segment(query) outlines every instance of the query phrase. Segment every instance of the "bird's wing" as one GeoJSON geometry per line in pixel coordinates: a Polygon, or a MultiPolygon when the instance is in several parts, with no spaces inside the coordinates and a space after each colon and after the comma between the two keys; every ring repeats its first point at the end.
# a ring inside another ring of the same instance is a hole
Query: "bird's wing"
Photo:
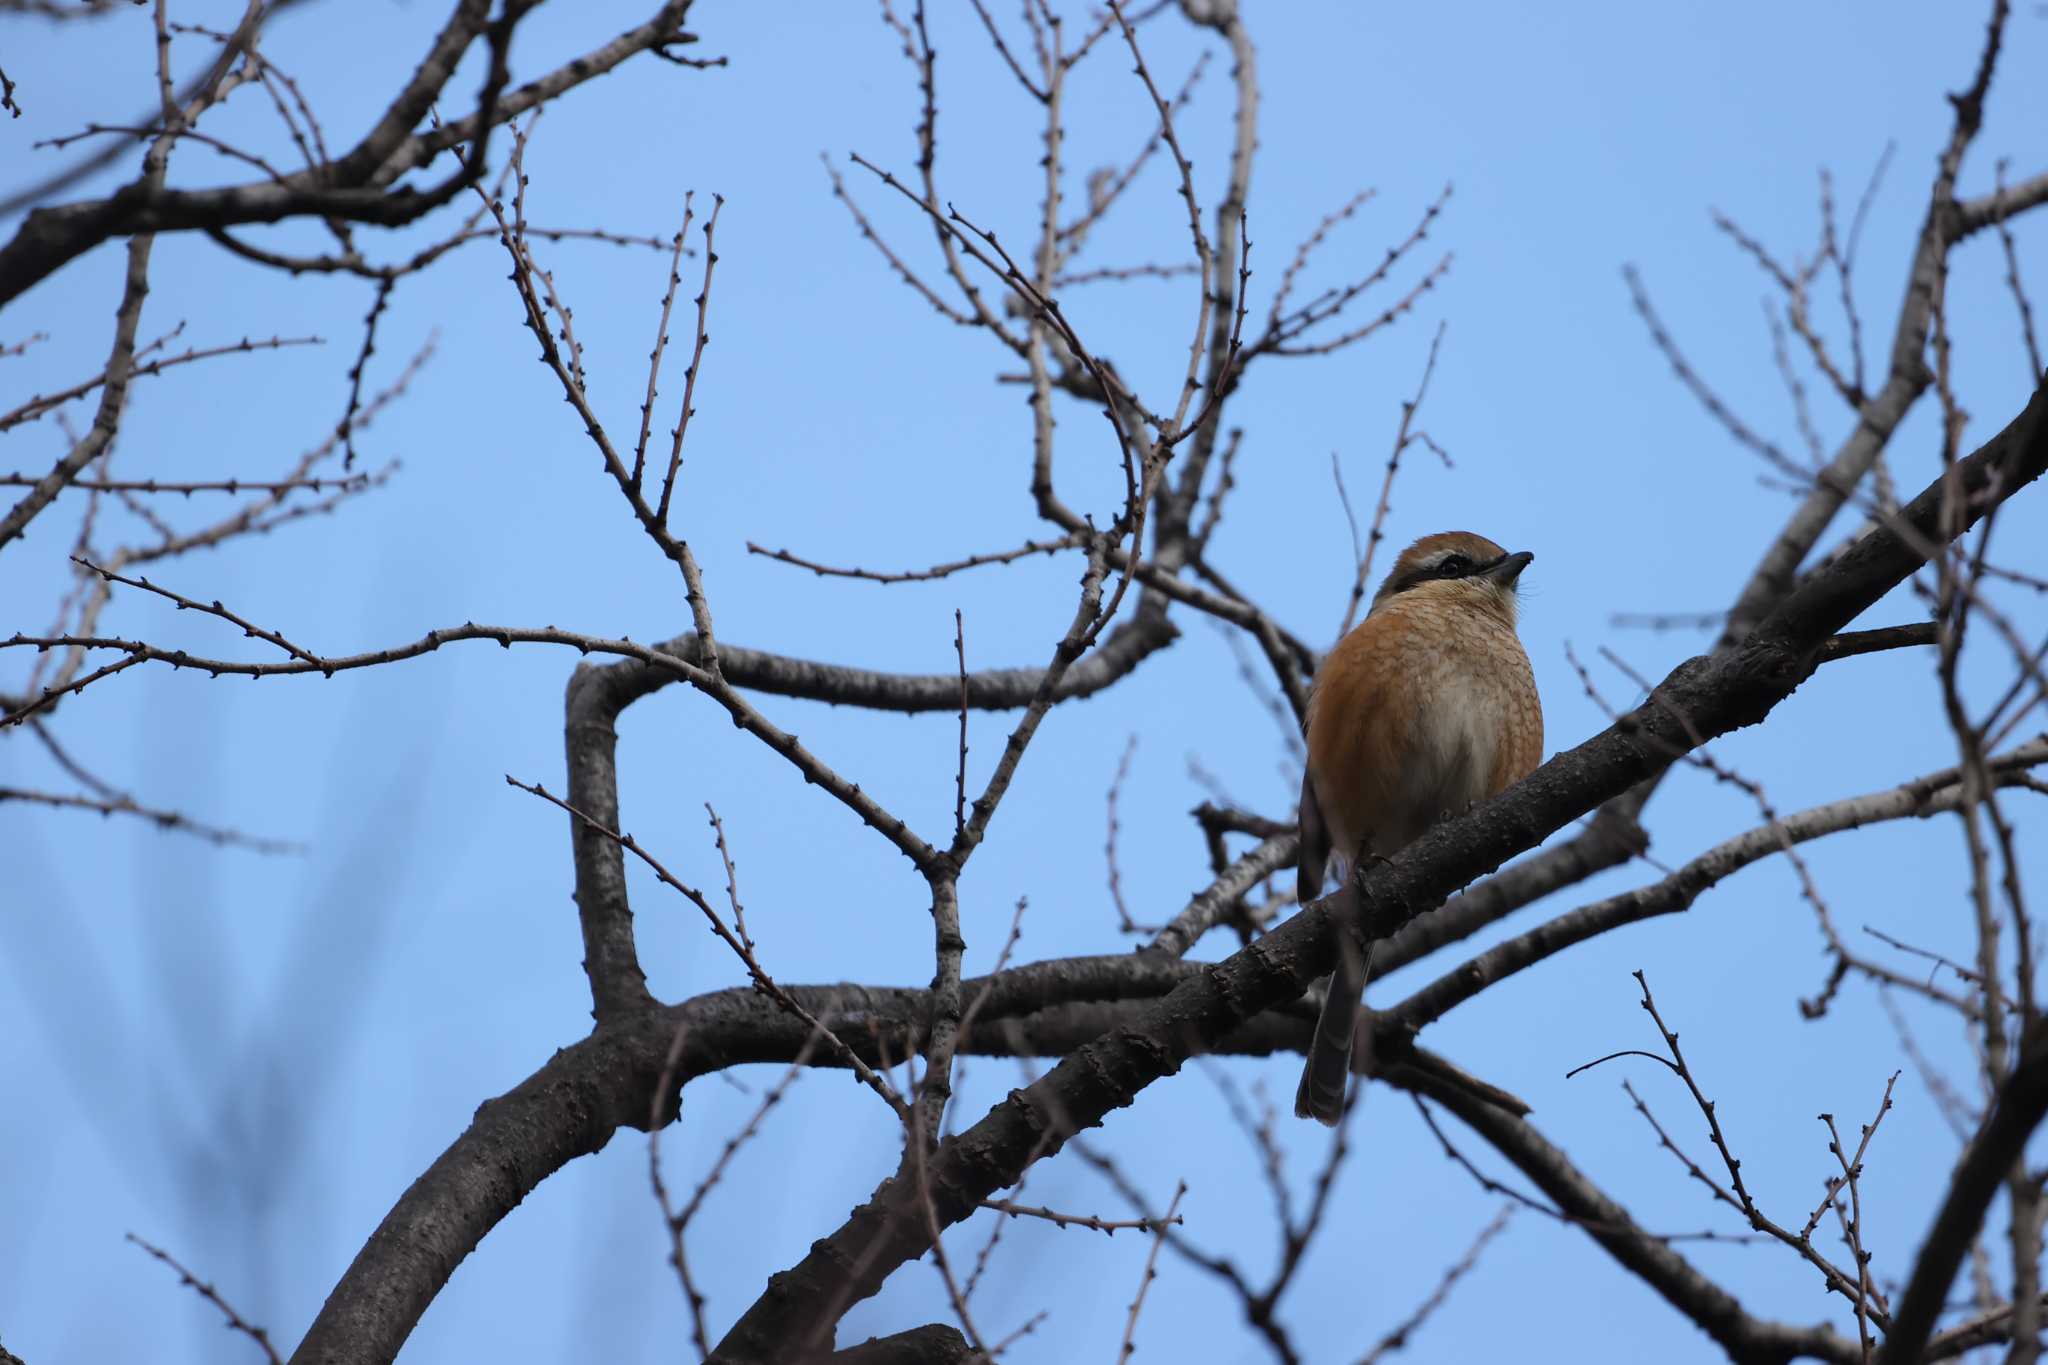
{"type": "Polygon", "coordinates": [[[1331,838],[1322,813],[1311,776],[1304,771],[1299,810],[1300,837],[1299,841],[1297,895],[1298,903],[1305,906],[1321,893],[1327,862],[1332,851],[1331,838]]]}

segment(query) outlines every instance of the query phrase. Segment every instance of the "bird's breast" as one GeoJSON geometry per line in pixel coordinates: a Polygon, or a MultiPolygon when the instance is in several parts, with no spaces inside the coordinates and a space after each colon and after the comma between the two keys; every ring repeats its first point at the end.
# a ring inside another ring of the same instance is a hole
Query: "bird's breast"
{"type": "Polygon", "coordinates": [[[1541,755],[1542,721],[1528,661],[1510,625],[1464,612],[1382,611],[1369,618],[1334,650],[1317,682],[1309,725],[1310,755],[1320,803],[1340,854],[1362,849],[1390,857],[1439,820],[1490,797],[1531,770],[1541,755]]]}
{"type": "Polygon", "coordinates": [[[1506,735],[1498,690],[1469,670],[1452,667],[1433,669],[1415,702],[1407,752],[1397,764],[1403,775],[1403,804],[1413,808],[1424,822],[1432,822],[1443,814],[1456,813],[1488,795],[1487,782],[1497,768],[1506,735]]]}

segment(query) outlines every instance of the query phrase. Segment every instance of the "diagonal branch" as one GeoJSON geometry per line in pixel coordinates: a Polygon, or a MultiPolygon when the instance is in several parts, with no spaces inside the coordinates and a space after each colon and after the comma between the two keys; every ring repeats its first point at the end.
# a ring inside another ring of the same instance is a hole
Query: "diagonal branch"
{"type": "MultiPolygon", "coordinates": [[[[1964,800],[1959,769],[1949,768],[1882,791],[1846,798],[1783,817],[1715,845],[1657,882],[1578,907],[1492,947],[1447,972],[1380,1015],[1379,1026],[1417,1030],[1506,977],[1588,939],[1631,923],[1686,910],[1704,893],[1739,870],[1797,844],[1883,821],[1927,817],[1957,809],[1964,800]]],[[[2048,736],[2040,737],[1990,761],[1994,783],[2019,785],[2031,768],[2048,762],[2048,736]]]]}
{"type": "MultiPolygon", "coordinates": [[[[1902,510],[1898,525],[1880,528],[1798,588],[1737,647],[1680,665],[1646,703],[1598,736],[1554,758],[1510,791],[1432,832],[1235,955],[1189,978],[1127,1025],[1078,1050],[1027,1089],[1013,1092],[978,1123],[942,1145],[927,1164],[932,1197],[943,1224],[963,1219],[1033,1160],[1057,1151],[1064,1138],[1092,1126],[1257,1012],[1299,996],[1330,965],[1340,918],[1357,917],[1366,941],[1377,941],[1437,904],[1456,887],[1536,842],[1548,832],[1668,766],[1670,754],[1762,720],[1812,673],[1821,644],[1925,562],[1917,544],[1947,527],[1957,534],[2048,469],[2048,386],[2009,426],[1902,510]]],[[[847,1305],[876,1292],[895,1268],[926,1250],[925,1211],[917,1191],[892,1178],[790,1271],[778,1275],[722,1342],[712,1358],[732,1362],[770,1360],[822,1343],[847,1305]]]]}

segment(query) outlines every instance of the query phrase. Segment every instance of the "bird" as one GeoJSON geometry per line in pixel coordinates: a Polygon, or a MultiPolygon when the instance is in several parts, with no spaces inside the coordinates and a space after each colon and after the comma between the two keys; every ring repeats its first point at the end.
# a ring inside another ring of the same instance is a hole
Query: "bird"
{"type": "MultiPolygon", "coordinates": [[[[1306,719],[1306,760],[1301,794],[1297,894],[1304,907],[1319,896],[1330,864],[1351,876],[1363,862],[1388,859],[1439,822],[1499,793],[1535,769],[1544,751],[1541,707],[1530,664],[1516,632],[1518,579],[1533,557],[1467,531],[1426,535],[1402,552],[1374,596],[1368,615],[1325,656],[1312,681],[1306,719]]],[[[1371,957],[1352,932],[1340,931],[1338,955],[1297,1091],[1295,1115],[1335,1126],[1343,1110],[1354,1031],[1371,957]]]]}

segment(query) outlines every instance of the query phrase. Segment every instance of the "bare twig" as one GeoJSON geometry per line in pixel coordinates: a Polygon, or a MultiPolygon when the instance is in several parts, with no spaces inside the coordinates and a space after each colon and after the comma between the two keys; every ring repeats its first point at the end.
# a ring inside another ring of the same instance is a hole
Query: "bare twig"
{"type": "Polygon", "coordinates": [[[679,880],[637,842],[632,835],[605,827],[540,785],[526,783],[506,774],[506,783],[557,806],[586,826],[638,858],[664,884],[680,894],[703,912],[713,933],[738,956],[755,986],[826,1041],[836,1059],[847,1066],[902,1119],[908,1121],[908,1109],[896,1087],[867,1063],[768,975],[751,948],[730,930],[702,894],[679,880]]]}
{"type": "Polygon", "coordinates": [[[1138,1321],[1149,1286],[1156,1277],[1156,1268],[1159,1252],[1164,1245],[1167,1226],[1178,1223],[1177,1211],[1187,1189],[1183,1180],[1178,1185],[1165,1213],[1158,1226],[1139,1286],[1131,1303],[1118,1356],[1119,1363],[1127,1361],[1136,1349],[1135,1336],[1138,1321]]]}
{"type": "Polygon", "coordinates": [[[802,558],[787,550],[770,550],[750,541],[745,545],[750,553],[808,570],[821,577],[842,577],[886,584],[937,580],[971,568],[1008,563],[1037,554],[1052,554],[1062,550],[1083,547],[1091,536],[1088,532],[1077,532],[1046,541],[1028,541],[1022,546],[1011,550],[975,555],[917,570],[889,571],[834,567],[802,558]]]}
{"type": "Polygon", "coordinates": [[[695,411],[694,402],[696,384],[701,370],[704,351],[708,343],[707,314],[713,273],[718,259],[714,239],[715,228],[724,200],[722,195],[714,194],[714,208],[704,226],[704,273],[700,291],[695,300],[697,319],[695,338],[691,361],[685,372],[685,389],[677,423],[672,433],[672,447],[655,518],[666,525],[674,487],[681,462],[683,445],[688,424],[695,411]]]}
{"type": "Polygon", "coordinates": [[[73,809],[109,816],[118,814],[138,817],[165,831],[190,834],[218,847],[239,847],[263,854],[296,855],[306,853],[306,844],[251,835],[241,831],[200,821],[173,810],[144,806],[125,794],[91,797],[0,785],[0,804],[12,801],[61,809],[73,809]]]}
{"type": "Polygon", "coordinates": [[[189,1287],[222,1313],[229,1329],[252,1340],[272,1365],[282,1365],[282,1358],[270,1341],[266,1330],[248,1322],[230,1305],[213,1284],[201,1280],[169,1253],[132,1233],[127,1233],[126,1239],[175,1272],[182,1286],[189,1287]]]}
{"type": "Polygon", "coordinates": [[[687,1033],[687,1019],[677,1029],[653,1102],[655,1107],[649,1121],[648,1154],[650,1183],[670,1239],[670,1258],[691,1316],[692,1339],[701,1360],[709,1356],[710,1346],[703,1315],[705,1301],[689,1268],[686,1250],[686,1230],[724,1174],[738,1151],[757,1134],[767,1117],[805,1070],[820,1036],[813,1033],[790,1066],[767,1091],[749,1119],[724,1144],[705,1175],[680,1210],[673,1204],[663,1175],[659,1144],[661,1130],[672,1115],[664,1110],[673,1088],[676,1069],[687,1033]]]}
{"type": "Polygon", "coordinates": [[[964,616],[959,608],[954,611],[956,630],[955,643],[960,683],[958,760],[956,772],[955,839],[960,839],[965,834],[965,788],[968,751],[968,676],[964,650],[964,616]]]}
{"type": "Polygon", "coordinates": [[[641,420],[630,478],[631,485],[636,491],[642,487],[647,447],[651,436],[652,416],[662,358],[668,339],[673,302],[680,283],[679,267],[686,237],[692,219],[694,191],[687,191],[685,198],[683,220],[673,237],[666,284],[662,297],[655,343],[650,353],[646,389],[641,408],[641,420]]]}
{"type": "Polygon", "coordinates": [[[2031,303],[2020,277],[2017,252],[2014,239],[2007,222],[2005,173],[2008,162],[2002,157],[1997,164],[1995,188],[1997,209],[1992,222],[2000,241],[2006,269],[2006,282],[2015,302],[2028,359],[2028,375],[2030,380],[2036,380],[2043,370],[2042,354],[2036,336],[2031,303]]]}
{"type": "MultiPolygon", "coordinates": [[[[1431,341],[1425,366],[1413,397],[1402,403],[1400,420],[1364,548],[1360,553],[1355,521],[1352,526],[1356,570],[1352,587],[1338,636],[1348,634],[1357,617],[1357,611],[1366,594],[1376,551],[1384,536],[1384,525],[1391,508],[1391,494],[1402,456],[1411,444],[1427,438],[1418,432],[1411,433],[1411,425],[1425,398],[1438,356],[1446,325],[1440,323],[1431,341]]],[[[1347,496],[1343,501],[1348,517],[1350,509],[1347,496]]]]}
{"type": "Polygon", "coordinates": [[[1139,1218],[1123,1220],[1107,1220],[1094,1215],[1077,1215],[1040,1207],[1023,1205],[1005,1200],[983,1200],[980,1206],[1013,1218],[1023,1216],[1046,1220],[1063,1229],[1069,1226],[1076,1226],[1113,1235],[1115,1231],[1135,1229],[1157,1232],[1165,1224],[1180,1225],[1185,1219],[1176,1215],[1166,1219],[1139,1218]]]}
{"type": "Polygon", "coordinates": [[[1405,1348],[1413,1336],[1443,1304],[1458,1281],[1474,1267],[1487,1244],[1505,1229],[1515,1211],[1515,1204],[1505,1204],[1480,1231],[1465,1253],[1447,1269],[1436,1287],[1420,1305],[1361,1358],[1359,1365],[1371,1365],[1405,1348]]]}
{"type": "MultiPolygon", "coordinates": [[[[243,338],[238,342],[203,348],[195,347],[175,355],[136,364],[127,374],[130,380],[156,375],[174,367],[224,356],[304,346],[324,345],[324,339],[316,335],[287,337],[275,336],[264,339],[243,338]]],[[[90,379],[47,394],[36,395],[11,410],[0,414],[0,432],[35,420],[95,390],[106,382],[106,370],[90,379]]],[[[17,354],[33,342],[32,338],[12,349],[17,354]]],[[[19,483],[22,476],[13,476],[8,482],[19,483]]]]}
{"type": "Polygon", "coordinates": [[[1118,917],[1118,931],[1128,933],[1156,932],[1140,925],[1131,917],[1122,889],[1121,873],[1117,853],[1119,831],[1118,802],[1122,787],[1128,776],[1138,743],[1137,735],[1133,733],[1128,739],[1114,776],[1108,789],[1105,852],[1109,893],[1118,917]]]}
{"type": "Polygon", "coordinates": [[[1885,1327],[1890,1319],[1870,1284],[1865,1266],[1859,1261],[1857,1275],[1847,1274],[1821,1254],[1811,1241],[1812,1223],[1797,1235],[1766,1216],[1751,1196],[1719,1120],[1715,1104],[1706,1097],[1686,1061],[1675,1032],[1667,1028],[1656,1007],[1643,971],[1632,972],[1642,993],[1641,1006],[1650,1015],[1664,1043],[1668,1058],[1631,1050],[1611,1056],[1636,1055],[1658,1061],[1684,1082],[1708,1127],[1709,1136],[1727,1173],[1727,1185],[1721,1184],[1679,1148],[1631,1087],[1625,1087],[1635,1106],[1656,1133],[1660,1144],[1683,1163],[1691,1177],[1706,1186],[1716,1199],[1739,1212],[1753,1229],[1789,1246],[1822,1273],[1827,1288],[1846,1297],[1860,1314],[1885,1327]]]}
{"type": "MultiPolygon", "coordinates": [[[[77,479],[66,486],[69,491],[179,495],[187,497],[200,493],[224,493],[232,495],[243,493],[334,492],[359,492],[369,487],[373,476],[365,472],[338,478],[318,477],[270,481],[249,479],[234,479],[181,482],[153,480],[77,479]]],[[[31,486],[37,477],[18,473],[0,474],[0,486],[31,486]]]]}
{"type": "MultiPolygon", "coordinates": [[[[1884,1304],[1877,1290],[1869,1268],[1870,1257],[1864,1248],[1860,1181],[1865,1153],[1883,1117],[1892,1107],[1892,1090],[1900,1073],[1895,1070],[1887,1081],[1877,1114],[1871,1122],[1862,1126],[1861,1137],[1853,1157],[1845,1153],[1832,1114],[1823,1112],[1819,1117],[1829,1131],[1829,1151],[1836,1157],[1842,1172],[1839,1181],[1830,1180],[1829,1203],[1834,1205],[1859,1278],[1856,1306],[1859,1339],[1866,1361],[1871,1354],[1874,1342],[1869,1327],[1869,1304],[1884,1304]],[[1845,1185],[1850,1197],[1850,1208],[1844,1212],[1834,1194],[1845,1185]]],[[[1810,1221],[1805,1233],[1811,1233],[1813,1225],[1810,1221]]]]}

